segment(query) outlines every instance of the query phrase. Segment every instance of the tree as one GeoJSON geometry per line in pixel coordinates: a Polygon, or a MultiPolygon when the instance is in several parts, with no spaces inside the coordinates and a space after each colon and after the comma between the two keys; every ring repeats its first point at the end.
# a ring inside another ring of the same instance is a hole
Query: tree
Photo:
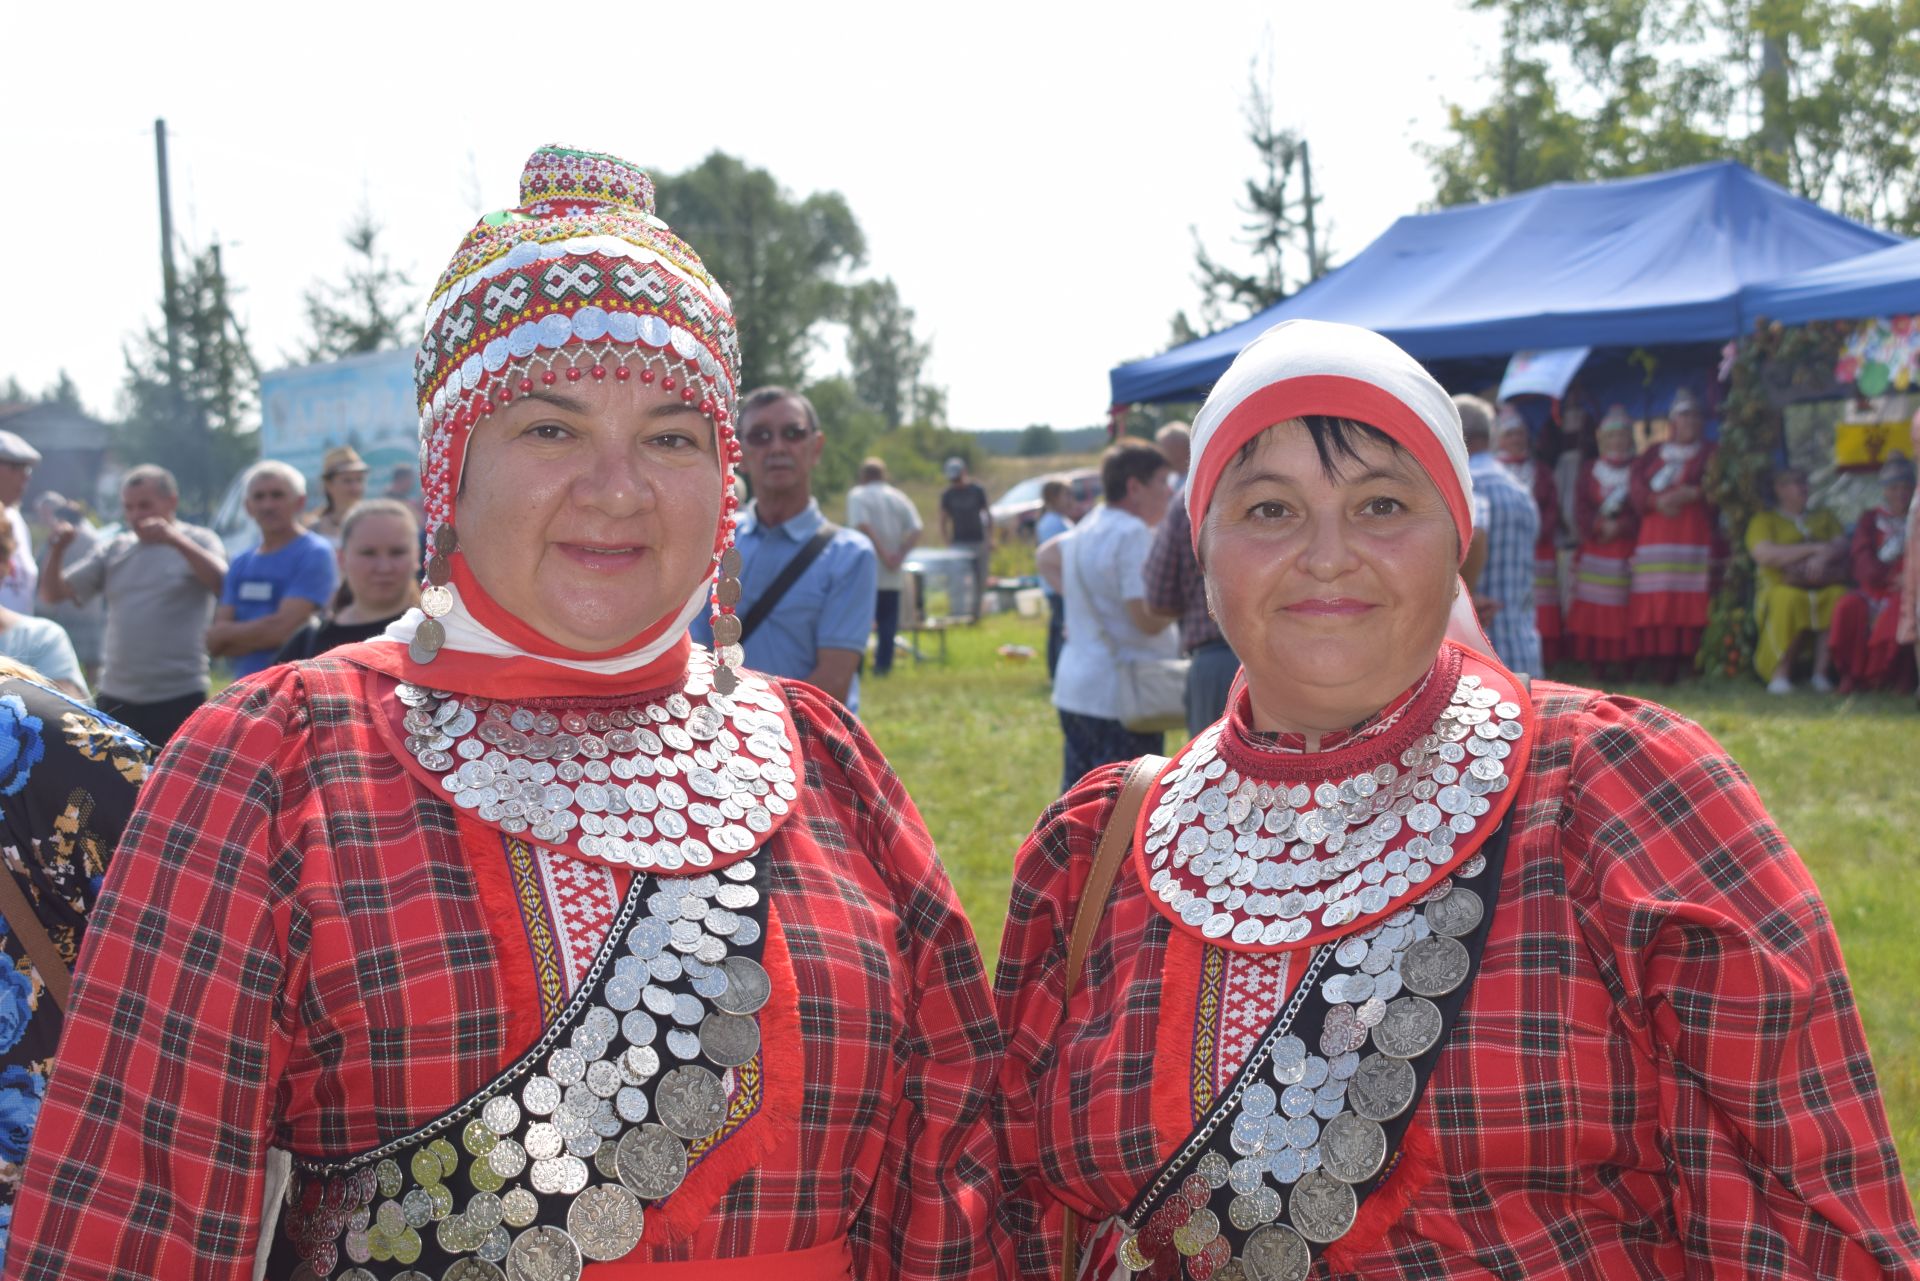
{"type": "Polygon", "coordinates": [[[378,241],[381,230],[370,210],[364,203],[343,236],[353,256],[343,282],[336,284],[317,283],[303,296],[311,335],[304,356],[309,361],[324,361],[406,345],[412,340],[406,323],[416,301],[413,282],[380,252],[378,241]]]}
{"type": "MultiPolygon", "coordinates": [[[[1319,239],[1315,221],[1320,198],[1313,192],[1308,144],[1298,132],[1279,128],[1274,121],[1271,90],[1261,81],[1257,65],[1250,75],[1249,94],[1245,109],[1247,137],[1259,156],[1260,174],[1246,182],[1241,211],[1247,218],[1239,244],[1252,252],[1254,263],[1250,271],[1238,272],[1210,254],[1194,229],[1196,280],[1203,292],[1200,316],[1210,331],[1230,322],[1260,312],[1326,272],[1327,252],[1319,239]]],[[[1183,312],[1173,320],[1175,335],[1192,329],[1183,312]]]]}
{"type": "Polygon", "coordinates": [[[661,217],[700,252],[707,268],[730,294],[739,328],[743,360],[743,391],[771,382],[797,387],[803,382],[817,324],[846,315],[846,274],[865,260],[865,239],[845,199],[835,192],[814,193],[797,200],[782,189],[771,174],[718,151],[683,173],[654,175],[661,217]]]}
{"type": "Polygon", "coordinates": [[[855,391],[868,406],[879,412],[888,431],[897,429],[910,417],[917,416],[923,366],[931,351],[928,344],[915,338],[913,330],[914,312],[902,303],[892,278],[854,284],[847,292],[847,355],[855,391]]]}
{"type": "Polygon", "coordinates": [[[1495,197],[1553,181],[1617,178],[1720,158],[1737,159],[1806,197],[1855,218],[1905,231],[1920,230],[1920,0],[1731,0],[1724,6],[1702,6],[1695,0],[1470,0],[1474,8],[1501,14],[1503,37],[1494,100],[1479,110],[1450,107],[1451,142],[1428,151],[1441,205],[1495,197]]]}
{"type": "Polygon", "coordinates": [[[178,479],[183,509],[203,518],[209,515],[230,480],[257,452],[257,368],[244,334],[231,308],[231,293],[216,244],[195,255],[177,286],[174,311],[179,341],[179,380],[176,388],[169,376],[169,355],[165,326],[148,325],[124,354],[127,370],[123,391],[125,419],[120,428],[120,446],[129,461],[164,463],[178,479]]]}
{"type": "Polygon", "coordinates": [[[1058,452],[1057,434],[1049,424],[1032,424],[1025,428],[1021,433],[1018,445],[1019,455],[1027,457],[1045,457],[1058,452]]]}

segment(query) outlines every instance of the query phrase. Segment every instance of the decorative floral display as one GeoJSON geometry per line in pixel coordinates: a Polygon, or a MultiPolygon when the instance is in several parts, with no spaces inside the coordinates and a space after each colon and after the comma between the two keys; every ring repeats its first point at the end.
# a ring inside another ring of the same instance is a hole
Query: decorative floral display
{"type": "Polygon", "coordinates": [[[0,1069],[0,1159],[17,1165],[24,1162],[46,1087],[46,1075],[17,1064],[0,1069]]]}
{"type": "Polygon", "coordinates": [[[1862,396],[1877,396],[1889,391],[1905,391],[1920,384],[1920,328],[1912,314],[1868,319],[1859,324],[1849,336],[1835,365],[1835,380],[1854,383],[1862,396]]]}
{"type": "Polygon", "coordinates": [[[0,964],[0,1053],[12,1049],[22,1040],[37,1004],[36,985],[31,977],[21,969],[13,965],[0,964]]]}

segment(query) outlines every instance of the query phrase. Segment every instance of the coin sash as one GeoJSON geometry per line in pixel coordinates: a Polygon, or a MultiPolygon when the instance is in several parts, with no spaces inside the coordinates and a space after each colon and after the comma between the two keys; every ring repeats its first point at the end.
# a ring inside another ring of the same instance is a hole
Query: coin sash
{"type": "Polygon", "coordinates": [[[724,870],[695,877],[636,875],[603,945],[574,996],[532,1047],[483,1091],[405,1138],[343,1162],[316,1162],[296,1156],[294,1181],[275,1241],[276,1276],[302,1266],[323,1277],[357,1267],[375,1281],[395,1281],[409,1266],[436,1278],[457,1265],[477,1281],[497,1275],[578,1275],[584,1261],[622,1257],[628,1235],[638,1242],[648,1207],[673,1193],[687,1174],[689,1141],[661,1126],[662,1114],[709,1145],[720,1140],[731,1100],[722,1080],[733,1068],[707,1059],[699,1036],[673,1017],[659,1017],[625,996],[658,992],[653,1001],[701,1028],[710,1017],[724,1058],[738,1058],[749,1041],[758,1046],[757,1014],[724,1013],[713,1000],[734,973],[743,977],[743,1002],[758,1012],[772,993],[763,965],[771,878],[767,859],[755,854],[724,870]],[[694,1082],[663,1110],[662,1082],[694,1082]],[[676,1035],[692,1041],[685,1054],[669,1048],[676,1035]],[[535,1231],[552,1234],[512,1254],[535,1231]],[[720,947],[703,961],[701,938],[720,947]]]}
{"type": "Polygon", "coordinates": [[[1459,906],[1441,915],[1450,926],[1474,920],[1459,936],[1425,933],[1466,951],[1470,970],[1450,991],[1432,998],[1395,993],[1371,1027],[1356,1022],[1355,1006],[1336,998],[1380,991],[1380,977],[1399,971],[1377,962],[1377,947],[1397,938],[1400,959],[1417,940],[1413,922],[1380,925],[1334,940],[1315,951],[1302,982],[1313,984],[1289,1026],[1284,1023],[1292,998],[1205,1118],[1126,1210],[1122,1258],[1148,1264],[1162,1249],[1185,1260],[1205,1232],[1213,1232],[1247,1275],[1305,1277],[1323,1248],[1345,1235],[1365,1201],[1387,1176],[1469,993],[1493,919],[1511,826],[1503,821],[1471,857],[1431,891],[1419,914],[1455,893],[1476,894],[1479,910],[1459,906]],[[1318,1090],[1306,1086],[1304,1069],[1330,1035],[1345,1050],[1318,1090]],[[1291,1113],[1302,1090],[1309,1110],[1324,1102],[1322,1091],[1340,1084],[1335,1114],[1291,1113]],[[1292,1147],[1292,1127],[1304,1123],[1315,1127],[1309,1149],[1292,1147]],[[1398,1058],[1373,1039],[1383,1027],[1394,1046],[1418,1053],[1398,1058]],[[1360,1106],[1345,1091],[1359,1078],[1360,1106]],[[1285,1137],[1286,1146],[1270,1150],[1267,1140],[1285,1137]],[[1392,1114],[1371,1120],[1364,1112],[1392,1114]]]}

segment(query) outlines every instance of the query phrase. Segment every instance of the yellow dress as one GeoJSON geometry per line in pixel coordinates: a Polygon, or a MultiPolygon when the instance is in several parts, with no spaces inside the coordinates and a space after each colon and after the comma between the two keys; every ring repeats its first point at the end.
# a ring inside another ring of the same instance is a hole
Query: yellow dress
{"type": "MultiPolygon", "coordinates": [[[[1780,569],[1756,565],[1755,615],[1759,633],[1755,654],[1755,669],[1763,680],[1771,678],[1779,663],[1801,634],[1815,629],[1823,634],[1830,625],[1833,610],[1847,589],[1839,585],[1810,589],[1788,585],[1780,569]]],[[[1746,532],[1746,545],[1750,553],[1760,543],[1784,545],[1829,541],[1845,535],[1838,518],[1826,511],[1808,512],[1797,525],[1793,518],[1774,510],[1765,510],[1753,515],[1746,532]]]]}

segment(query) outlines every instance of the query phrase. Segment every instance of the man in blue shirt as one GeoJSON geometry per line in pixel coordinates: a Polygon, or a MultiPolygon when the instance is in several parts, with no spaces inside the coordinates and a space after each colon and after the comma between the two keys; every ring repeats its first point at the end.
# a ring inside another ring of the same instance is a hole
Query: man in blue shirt
{"type": "MultiPolygon", "coordinates": [[[[867,537],[841,527],[744,640],[745,666],[762,673],[802,679],[858,710],[858,672],[874,617],[877,558],[867,537]]],[[[741,515],[734,540],[742,558],[742,595],[734,610],[744,621],[794,558],[802,553],[826,522],[811,491],[811,476],[823,453],[824,440],[813,405],[801,394],[778,386],[751,391],[741,402],[737,429],[744,456],[742,465],[754,497],[741,515]]],[[[712,644],[711,622],[704,613],[689,628],[696,644],[712,644]]]]}
{"type": "Polygon", "coordinates": [[[336,557],[326,539],[300,528],[298,518],[305,504],[306,484],[301,472],[284,462],[264,459],[247,470],[244,487],[246,511],[260,529],[260,544],[232,559],[226,574],[220,603],[205,638],[209,655],[230,657],[236,677],[253,674],[271,665],[283,643],[331,599],[337,582],[336,557]]]}
{"type": "Polygon", "coordinates": [[[1484,399],[1463,395],[1454,397],[1461,419],[1473,489],[1474,544],[1463,572],[1498,658],[1512,671],[1530,675],[1543,675],[1542,651],[1535,610],[1533,553],[1539,531],[1539,509],[1529,488],[1519,483],[1491,451],[1493,409],[1484,399]]]}

